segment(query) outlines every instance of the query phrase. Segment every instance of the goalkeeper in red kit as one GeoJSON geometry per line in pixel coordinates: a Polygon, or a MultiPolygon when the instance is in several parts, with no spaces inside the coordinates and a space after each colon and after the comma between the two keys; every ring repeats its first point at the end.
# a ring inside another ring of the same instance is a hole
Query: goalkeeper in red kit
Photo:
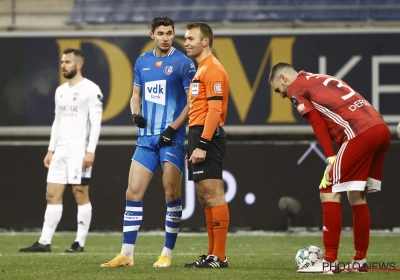
{"type": "Polygon", "coordinates": [[[366,257],[369,244],[370,220],[370,215],[366,197],[367,193],[380,191],[384,159],[390,144],[391,134],[383,118],[371,105],[368,101],[343,81],[336,77],[320,74],[315,74],[302,71],[298,72],[289,64],[281,62],[273,66],[269,78],[269,84],[274,91],[280,94],[282,98],[289,98],[300,114],[308,120],[327,158],[328,164],[319,187],[323,213],[323,241],[325,249],[324,259],[318,262],[313,266],[296,271],[300,273],[331,273],[339,272],[337,258],[342,222],[341,196],[346,193],[353,212],[353,226],[355,254],[344,270],[348,272],[368,272],[366,257]],[[339,147],[336,155],[333,142],[339,147]]]}

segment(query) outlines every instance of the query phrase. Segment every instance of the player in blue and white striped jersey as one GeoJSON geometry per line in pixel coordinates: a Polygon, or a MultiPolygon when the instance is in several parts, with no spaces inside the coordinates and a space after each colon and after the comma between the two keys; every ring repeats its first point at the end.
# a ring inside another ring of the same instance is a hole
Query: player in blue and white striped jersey
{"type": "Polygon", "coordinates": [[[187,57],[172,46],[175,34],[173,21],[165,16],[154,18],[151,24],[150,36],[154,41],[154,50],[145,53],[137,59],[135,66],[135,79],[131,103],[132,119],[135,125],[139,127],[137,146],[132,161],[129,176],[129,183],[126,194],[126,204],[123,228],[123,241],[121,253],[107,263],[102,264],[101,267],[110,267],[133,266],[133,259],[136,240],[143,216],[143,196],[158,166],[161,165],[163,169],[163,176],[162,181],[165,193],[167,211],[165,219],[165,240],[164,247],[153,267],[170,267],[172,260],[172,251],[175,245],[180,225],[182,214],[181,185],[185,162],[185,143],[186,125],[189,110],[187,98],[190,83],[196,71],[194,63],[187,57]]]}

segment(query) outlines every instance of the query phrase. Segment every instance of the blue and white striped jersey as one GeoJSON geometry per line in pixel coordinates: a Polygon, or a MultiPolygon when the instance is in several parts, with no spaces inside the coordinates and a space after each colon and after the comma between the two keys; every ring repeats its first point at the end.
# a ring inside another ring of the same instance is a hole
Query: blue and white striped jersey
{"type": "MultiPolygon", "coordinates": [[[[139,131],[138,136],[144,136],[159,135],[180,115],[187,102],[187,96],[185,90],[189,89],[190,83],[196,72],[194,63],[182,53],[174,48],[172,48],[169,54],[164,57],[157,57],[154,50],[145,53],[137,59],[134,72],[135,76],[134,82],[135,86],[141,87],[142,97],[142,115],[147,121],[147,126],[139,131]]],[[[184,137],[186,132],[186,124],[178,129],[177,134],[184,137]]]]}

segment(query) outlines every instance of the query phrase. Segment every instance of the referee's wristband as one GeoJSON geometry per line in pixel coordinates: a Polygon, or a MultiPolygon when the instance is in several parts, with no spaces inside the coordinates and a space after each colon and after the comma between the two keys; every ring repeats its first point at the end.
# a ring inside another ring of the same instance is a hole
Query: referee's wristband
{"type": "Polygon", "coordinates": [[[210,142],[210,140],[205,139],[201,137],[200,138],[200,139],[198,143],[198,148],[203,149],[201,150],[207,151],[208,147],[208,145],[210,142]]]}

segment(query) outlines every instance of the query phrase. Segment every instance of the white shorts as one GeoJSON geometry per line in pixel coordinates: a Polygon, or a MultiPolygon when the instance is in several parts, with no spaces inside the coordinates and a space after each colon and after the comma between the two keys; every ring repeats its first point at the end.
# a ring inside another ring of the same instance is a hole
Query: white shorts
{"type": "Polygon", "coordinates": [[[53,156],[49,168],[47,178],[47,182],[51,183],[81,185],[88,185],[90,180],[91,175],[92,167],[82,168],[83,158],[73,158],[65,157],[53,156]]]}

